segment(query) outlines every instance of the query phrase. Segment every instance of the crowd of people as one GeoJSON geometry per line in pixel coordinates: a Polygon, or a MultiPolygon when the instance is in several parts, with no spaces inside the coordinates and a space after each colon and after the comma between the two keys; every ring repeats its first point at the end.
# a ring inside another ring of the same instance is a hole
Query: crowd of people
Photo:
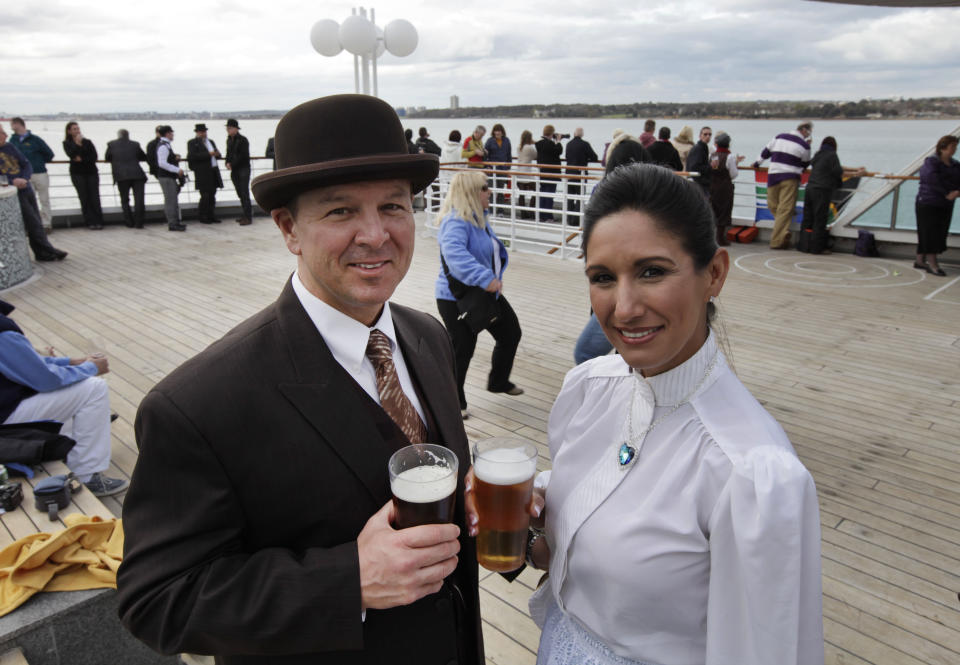
{"type": "MultiPolygon", "coordinates": [[[[502,124],[496,123],[486,141],[487,128],[479,124],[465,139],[458,130],[451,131],[442,146],[432,139],[426,127],[420,127],[415,141],[412,128],[404,131],[409,154],[435,154],[443,164],[462,164],[493,169],[494,211],[505,214],[510,172],[522,174],[517,179],[519,218],[555,222],[554,196],[559,182],[566,181],[568,225],[579,227],[586,183],[583,177],[591,163],[605,166],[608,161],[650,163],[688,174],[710,202],[715,218],[718,245],[728,245],[734,199],[734,184],[743,156],[731,153],[731,135],[702,126],[695,142],[692,128],[685,124],[674,137],[670,128],[648,118],[638,137],[617,128],[598,156],[580,126],[571,135],[557,133],[552,123],[544,126],[538,141],[528,129],[522,132],[516,151],[502,124]]],[[[824,137],[815,155],[812,149],[813,122],[802,122],[795,130],[774,136],[751,166],[757,168],[767,161],[767,205],[774,219],[770,248],[798,250],[818,254],[831,252],[832,240],[828,231],[831,202],[846,178],[864,175],[866,170],[841,167],[835,137],[824,137]],[[800,236],[794,241],[789,228],[795,217],[801,178],[808,167],[811,173],[805,190],[800,236]]],[[[140,165],[144,161],[163,192],[165,218],[170,231],[185,231],[179,206],[179,192],[189,179],[181,165],[182,157],[173,147],[173,128],[161,124],[145,150],[122,128],[108,145],[103,160],[109,162],[121,203],[124,222],[130,228],[143,228],[145,216],[145,186],[148,176],[140,165]]],[[[218,163],[223,159],[242,207],[237,223],[248,226],[254,219],[249,187],[251,174],[249,142],[234,118],[227,121],[226,157],[220,152],[203,122],[194,126],[195,137],[187,143],[186,161],[200,196],[198,215],[203,224],[221,223],[216,214],[216,191],[224,186],[218,163]]],[[[30,243],[38,260],[61,260],[67,254],[52,247],[45,235],[52,230],[47,165],[56,155],[46,142],[26,128],[23,118],[13,118],[3,175],[26,182],[21,195],[21,206],[30,243]],[[29,163],[29,172],[19,165],[21,157],[29,163]]],[[[960,187],[960,178],[947,135],[920,172],[921,186],[916,200],[918,243],[915,267],[939,276],[937,255],[945,251],[954,194],[960,187]]],[[[67,123],[62,148],[69,161],[69,172],[87,228],[103,229],[97,147],[83,135],[78,122],[67,123]]],[[[443,168],[438,179],[449,182],[455,170],[443,168]]],[[[266,157],[274,157],[272,137],[267,146],[266,157]]]]}
{"type": "MultiPolygon", "coordinates": [[[[173,146],[174,130],[169,124],[155,127],[155,137],[143,148],[139,142],[132,140],[126,128],[118,130],[116,139],[108,143],[102,160],[110,163],[113,181],[118,190],[125,226],[143,230],[145,219],[145,187],[148,177],[140,164],[146,162],[150,174],[157,179],[164,197],[164,215],[170,231],[186,230],[179,207],[179,193],[189,179],[181,164],[183,159],[173,146]]],[[[44,236],[53,229],[47,166],[56,156],[43,138],[31,133],[22,117],[11,120],[12,137],[3,138],[8,158],[3,162],[2,172],[11,182],[15,179],[24,181],[21,207],[26,228],[38,260],[58,260],[67,255],[51,247],[44,236]]],[[[222,154],[208,134],[205,123],[196,123],[193,138],[187,142],[186,163],[193,175],[200,198],[198,206],[199,221],[206,224],[221,223],[216,214],[216,192],[224,186],[219,166],[221,159],[227,169],[241,205],[241,216],[235,220],[241,225],[250,225],[254,216],[250,194],[251,163],[249,141],[241,133],[237,119],[229,119],[226,124],[226,156],[222,154]]],[[[91,230],[103,230],[104,219],[100,196],[99,153],[93,142],[83,135],[79,122],[67,122],[62,148],[69,163],[69,175],[79,201],[84,224],[91,230]]],[[[272,138],[267,147],[267,157],[273,157],[272,138]]]]}

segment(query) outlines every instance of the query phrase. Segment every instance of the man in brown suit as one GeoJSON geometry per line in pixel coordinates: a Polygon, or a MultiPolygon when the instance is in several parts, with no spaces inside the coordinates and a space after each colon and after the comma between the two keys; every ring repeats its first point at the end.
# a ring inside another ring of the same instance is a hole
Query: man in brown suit
{"type": "Polygon", "coordinates": [[[387,302],[410,265],[415,232],[411,196],[430,185],[439,171],[436,155],[408,153],[400,121],[390,106],[370,96],[341,95],[310,101],[291,110],[279,123],[276,135],[277,170],[254,179],[252,189],[259,205],[272,215],[298,265],[276,302],[243,323],[159,383],[142,402],[135,425],[140,454],[124,505],[125,559],[118,573],[120,617],[132,633],[158,651],[214,654],[222,664],[411,663],[433,665],[483,664],[475,550],[464,523],[463,478],[469,466],[467,440],[459,413],[452,352],[444,327],[431,316],[387,302]],[[460,457],[455,523],[394,529],[387,463],[392,452],[416,439],[443,443],[460,457]],[[373,340],[389,341],[393,361],[374,369],[373,340]]]}

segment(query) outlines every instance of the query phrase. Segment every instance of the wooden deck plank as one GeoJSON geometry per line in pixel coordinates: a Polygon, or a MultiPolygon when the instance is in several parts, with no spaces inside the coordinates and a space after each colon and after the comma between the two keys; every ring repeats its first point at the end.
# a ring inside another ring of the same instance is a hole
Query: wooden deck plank
{"type": "MultiPolygon", "coordinates": [[[[781,423],[818,485],[823,537],[826,656],[830,664],[911,665],[960,662],[960,483],[960,378],[956,373],[960,336],[960,306],[922,299],[938,285],[931,280],[893,288],[823,288],[805,283],[770,280],[733,267],[719,304],[734,369],[748,388],[781,423]]],[[[261,216],[248,228],[191,226],[186,234],[169,234],[161,224],[137,233],[115,226],[95,234],[81,229],[57,232],[57,244],[71,252],[68,261],[38,266],[39,278],[2,296],[17,305],[16,318],[37,346],[51,344],[64,354],[81,354],[101,344],[111,357],[111,405],[121,418],[112,426],[112,474],[130,476],[138,454],[133,429],[137,404],[156,381],[235,325],[273,301],[295,265],[271,222],[261,216]]],[[[538,468],[549,468],[545,421],[567,370],[573,366],[572,349],[589,312],[588,291],[580,261],[512,253],[504,288],[524,331],[512,377],[527,392],[515,398],[485,391],[493,344],[489,335],[481,334],[464,388],[472,415],[465,423],[470,440],[505,435],[521,437],[539,446],[538,468]]],[[[527,615],[526,602],[540,575],[526,570],[512,585],[481,569],[483,622],[488,664],[534,664],[538,632],[527,615]]],[[[420,235],[410,272],[393,299],[437,316],[433,287],[440,266],[434,239],[420,235]]],[[[37,528],[23,507],[1,518],[0,542],[37,528]]],[[[759,246],[730,247],[733,260],[806,260],[793,252],[772,253],[759,246]]],[[[817,259],[870,270],[871,260],[835,255],[817,259]]],[[[122,495],[101,502],[116,515],[122,511],[122,495]]],[[[892,261],[908,274],[910,261],[892,261]]]]}

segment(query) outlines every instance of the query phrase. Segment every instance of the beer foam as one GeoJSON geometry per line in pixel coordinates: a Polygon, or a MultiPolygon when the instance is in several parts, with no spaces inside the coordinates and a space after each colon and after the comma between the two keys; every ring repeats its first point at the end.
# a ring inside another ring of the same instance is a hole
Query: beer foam
{"type": "Polygon", "coordinates": [[[524,447],[515,448],[497,448],[485,451],[476,458],[474,465],[474,473],[481,480],[489,484],[502,485],[508,485],[525,482],[533,476],[536,470],[536,456],[531,458],[524,447]]]}
{"type": "Polygon", "coordinates": [[[392,480],[391,487],[392,492],[398,499],[412,503],[428,503],[446,498],[456,490],[457,478],[450,468],[432,465],[423,465],[403,471],[392,480]]]}

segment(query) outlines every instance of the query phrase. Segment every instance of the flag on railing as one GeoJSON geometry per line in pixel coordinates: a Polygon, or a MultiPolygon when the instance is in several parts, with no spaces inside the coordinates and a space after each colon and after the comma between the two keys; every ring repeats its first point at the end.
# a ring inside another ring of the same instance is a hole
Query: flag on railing
{"type": "MultiPolygon", "coordinates": [[[[767,206],[767,180],[768,172],[765,170],[758,169],[754,171],[755,175],[755,197],[756,201],[755,222],[762,220],[773,220],[774,217],[767,206]]],[[[792,222],[801,223],[803,215],[803,205],[805,190],[809,177],[809,171],[804,171],[802,175],[801,182],[798,192],[796,206],[792,222]]]]}

